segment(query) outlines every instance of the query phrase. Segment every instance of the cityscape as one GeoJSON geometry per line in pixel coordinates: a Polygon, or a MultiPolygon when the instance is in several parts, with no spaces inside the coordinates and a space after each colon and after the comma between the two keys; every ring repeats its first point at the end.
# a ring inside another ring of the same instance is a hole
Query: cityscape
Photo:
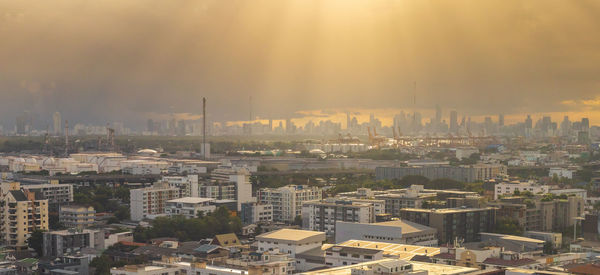
{"type": "Polygon", "coordinates": [[[535,275],[600,274],[600,70],[599,1],[488,0],[424,1],[402,0],[380,1],[339,0],[181,1],[0,1],[0,275],[138,275],[535,275]]]}

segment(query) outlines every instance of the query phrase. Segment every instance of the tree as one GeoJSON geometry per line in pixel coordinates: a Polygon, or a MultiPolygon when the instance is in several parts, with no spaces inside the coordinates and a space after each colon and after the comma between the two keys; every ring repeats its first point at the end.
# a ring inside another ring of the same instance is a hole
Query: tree
{"type": "Polygon", "coordinates": [[[101,255],[100,257],[96,257],[90,262],[89,266],[95,268],[95,273],[93,273],[99,275],[102,274],[110,274],[110,270],[112,265],[112,261],[105,255],[101,255]]]}
{"type": "Polygon", "coordinates": [[[298,216],[296,216],[292,224],[295,225],[302,226],[302,218],[299,214],[298,216]]]}
{"type": "Polygon", "coordinates": [[[27,241],[28,247],[32,248],[37,253],[38,257],[42,255],[43,235],[44,230],[36,229],[31,233],[31,235],[27,241]]]}
{"type": "Polygon", "coordinates": [[[555,248],[554,250],[554,246],[551,241],[546,241],[544,244],[543,249],[543,253],[547,255],[551,255],[556,253],[555,248]]]}
{"type": "Polygon", "coordinates": [[[513,235],[522,235],[523,230],[516,219],[509,217],[501,217],[497,219],[496,224],[495,233],[513,235]]]}

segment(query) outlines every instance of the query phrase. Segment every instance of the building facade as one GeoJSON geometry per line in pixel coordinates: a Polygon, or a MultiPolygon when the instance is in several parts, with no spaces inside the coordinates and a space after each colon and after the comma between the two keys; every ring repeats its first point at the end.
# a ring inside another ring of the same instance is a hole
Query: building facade
{"type": "Polygon", "coordinates": [[[153,218],[158,215],[164,215],[167,201],[179,198],[180,194],[180,189],[171,187],[166,183],[156,183],[151,187],[130,190],[130,205],[131,219],[134,221],[140,221],[147,218],[153,218]]]}
{"type": "Polygon", "coordinates": [[[4,244],[10,247],[23,247],[27,246],[27,240],[35,230],[48,230],[48,206],[49,204],[47,199],[42,199],[41,195],[27,190],[12,190],[2,195],[2,205],[0,209],[1,213],[0,218],[0,233],[4,244]]]}
{"type": "Polygon", "coordinates": [[[325,232],[329,236],[335,236],[336,221],[363,223],[371,223],[375,222],[375,211],[373,203],[363,202],[356,202],[348,200],[340,200],[333,198],[325,200],[305,202],[302,207],[302,225],[303,229],[325,232]]]}
{"type": "Polygon", "coordinates": [[[70,205],[62,205],[59,209],[59,222],[64,226],[68,228],[76,228],[81,229],[89,227],[95,224],[95,215],[96,211],[92,206],[70,205]]]}
{"type": "Polygon", "coordinates": [[[184,216],[188,218],[194,218],[198,217],[199,213],[207,214],[214,211],[217,208],[214,204],[215,199],[207,198],[188,197],[179,198],[167,201],[165,207],[165,213],[170,216],[180,215],[184,216]]]}
{"type": "Polygon", "coordinates": [[[400,215],[402,219],[431,227],[437,230],[439,242],[444,243],[452,242],[457,238],[462,239],[466,242],[475,242],[481,239],[479,232],[491,232],[495,229],[496,213],[496,209],[489,207],[487,208],[462,208],[440,209],[402,209],[400,215]]]}
{"type": "Polygon", "coordinates": [[[298,216],[302,214],[302,205],[304,202],[322,199],[322,189],[317,187],[311,187],[304,185],[290,185],[279,188],[265,188],[260,190],[258,196],[258,201],[263,204],[271,204],[273,207],[273,220],[277,222],[292,222],[298,216]]]}

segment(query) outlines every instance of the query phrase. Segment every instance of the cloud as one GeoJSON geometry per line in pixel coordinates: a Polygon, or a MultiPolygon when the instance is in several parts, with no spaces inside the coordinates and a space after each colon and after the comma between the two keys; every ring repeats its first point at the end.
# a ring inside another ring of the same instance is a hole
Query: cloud
{"type": "Polygon", "coordinates": [[[0,0],[0,123],[9,124],[25,109],[38,113],[48,121],[53,112],[60,111],[66,119],[102,124],[108,121],[123,121],[131,125],[142,125],[153,115],[186,114],[190,117],[201,115],[201,97],[208,97],[208,111],[213,121],[237,121],[247,119],[250,112],[261,118],[312,117],[337,116],[332,112],[362,112],[366,110],[400,110],[427,109],[439,104],[446,110],[455,109],[464,114],[478,116],[493,114],[522,115],[527,113],[597,111],[600,68],[600,38],[598,34],[600,3],[596,1],[499,0],[481,1],[351,1],[261,0],[255,1],[177,0],[83,1],[59,0],[50,2],[0,0]],[[320,110],[304,115],[301,110],[320,110]]]}

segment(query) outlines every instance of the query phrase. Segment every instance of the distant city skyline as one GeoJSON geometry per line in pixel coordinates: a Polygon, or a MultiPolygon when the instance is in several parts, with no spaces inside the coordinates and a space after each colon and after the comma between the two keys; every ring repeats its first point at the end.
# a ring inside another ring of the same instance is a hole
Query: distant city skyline
{"type": "MultiPolygon", "coordinates": [[[[566,114],[574,118],[585,116],[600,122],[600,99],[598,95],[600,68],[600,39],[597,35],[596,15],[588,11],[600,10],[600,3],[573,1],[454,1],[443,3],[424,1],[289,1],[267,0],[261,5],[243,1],[180,1],[153,4],[142,0],[130,0],[127,5],[113,1],[81,5],[68,1],[53,3],[22,1],[0,1],[0,8],[0,123],[11,129],[18,114],[26,110],[48,120],[56,110],[66,119],[99,125],[116,120],[129,126],[143,127],[147,119],[174,116],[193,117],[200,115],[202,97],[208,97],[211,121],[247,121],[250,113],[262,118],[285,119],[311,110],[358,111],[365,117],[373,110],[388,125],[394,112],[431,109],[437,104],[442,105],[446,118],[449,110],[456,109],[460,118],[464,112],[475,119],[504,113],[508,124],[527,114],[550,114],[556,120],[566,114]]],[[[423,117],[431,117],[423,110],[423,117]]]]}

